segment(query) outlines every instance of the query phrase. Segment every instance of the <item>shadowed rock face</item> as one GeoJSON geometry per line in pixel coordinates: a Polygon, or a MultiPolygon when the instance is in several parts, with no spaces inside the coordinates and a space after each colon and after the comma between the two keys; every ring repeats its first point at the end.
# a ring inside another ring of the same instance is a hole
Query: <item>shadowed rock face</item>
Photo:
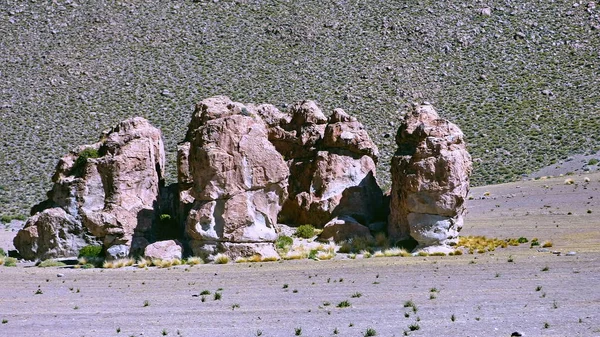
{"type": "Polygon", "coordinates": [[[375,179],[376,165],[378,150],[360,123],[340,109],[335,109],[330,117],[326,117],[313,101],[305,101],[294,104],[286,115],[272,109],[264,109],[258,112],[267,123],[269,128],[269,139],[286,159],[290,168],[289,197],[284,204],[279,218],[284,222],[296,225],[311,224],[317,227],[322,227],[334,217],[343,215],[350,216],[366,226],[382,215],[382,192],[375,179]]]}
{"type": "Polygon", "coordinates": [[[471,158],[466,149],[463,133],[456,125],[440,118],[431,105],[422,105],[417,107],[405,119],[399,127],[396,137],[398,149],[392,160],[392,185],[390,209],[390,215],[388,219],[388,232],[394,239],[403,239],[411,236],[419,243],[418,249],[429,251],[449,251],[451,246],[458,242],[458,233],[462,227],[465,210],[464,204],[469,188],[469,178],[472,168],[471,158]]]}
{"type": "Polygon", "coordinates": [[[119,255],[129,255],[131,246],[142,248],[147,242],[145,237],[149,236],[158,211],[159,189],[163,183],[164,161],[164,149],[160,131],[152,126],[144,118],[136,117],[122,122],[105,135],[102,141],[92,145],[82,146],[60,159],[53,177],[54,186],[48,194],[48,200],[32,208],[33,215],[14,240],[15,246],[24,257],[29,259],[62,257],[76,255],[80,248],[87,244],[103,244],[107,251],[119,251],[119,255]]]}

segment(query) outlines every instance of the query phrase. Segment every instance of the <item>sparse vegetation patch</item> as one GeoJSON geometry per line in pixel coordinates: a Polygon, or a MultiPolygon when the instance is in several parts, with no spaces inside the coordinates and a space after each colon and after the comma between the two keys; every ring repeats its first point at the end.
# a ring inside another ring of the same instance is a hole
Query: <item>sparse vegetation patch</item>
{"type": "Polygon", "coordinates": [[[315,228],[311,225],[306,224],[308,225],[302,225],[297,228],[295,234],[297,237],[307,239],[312,238],[315,234],[315,228]]]}
{"type": "Polygon", "coordinates": [[[62,267],[67,265],[64,262],[58,261],[52,259],[48,259],[39,263],[37,266],[42,268],[51,267],[62,267]]]}

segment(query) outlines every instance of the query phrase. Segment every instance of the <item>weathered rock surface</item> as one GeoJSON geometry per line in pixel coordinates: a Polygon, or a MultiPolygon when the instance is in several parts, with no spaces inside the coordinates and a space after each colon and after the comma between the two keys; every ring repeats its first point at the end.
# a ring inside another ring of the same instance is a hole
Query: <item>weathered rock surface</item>
{"type": "Polygon", "coordinates": [[[397,151],[392,160],[392,186],[389,218],[388,223],[388,234],[398,240],[412,236],[419,244],[418,249],[429,251],[445,251],[458,242],[458,233],[462,227],[465,210],[464,204],[469,188],[469,178],[472,168],[471,158],[466,149],[463,133],[455,124],[440,118],[431,105],[416,106],[401,124],[396,135],[397,151]]]}
{"type": "Polygon", "coordinates": [[[150,125],[148,121],[138,117],[121,122],[117,127],[110,132],[100,148],[101,157],[96,160],[97,169],[99,174],[104,192],[104,200],[93,205],[85,203],[81,205],[84,224],[95,236],[103,238],[105,247],[122,244],[131,246],[134,236],[142,237],[149,236],[154,222],[157,216],[160,186],[164,184],[163,179],[165,156],[161,133],[158,129],[150,125]]]}
{"type": "Polygon", "coordinates": [[[25,257],[51,258],[76,255],[84,242],[90,242],[90,237],[102,242],[106,250],[113,246],[118,246],[118,255],[129,255],[129,248],[136,245],[135,241],[151,235],[151,230],[159,209],[158,204],[160,187],[163,183],[164,161],[164,149],[160,131],[143,118],[137,117],[122,122],[105,135],[102,141],[92,145],[82,146],[60,159],[53,177],[53,188],[48,194],[48,199],[32,208],[32,217],[14,242],[17,249],[25,257]],[[72,233],[69,238],[53,239],[62,232],[72,233]],[[52,232],[54,235],[39,235],[52,232]],[[37,231],[38,236],[33,235],[37,231]]]}
{"type": "Polygon", "coordinates": [[[22,257],[29,260],[39,259],[43,260],[51,258],[77,256],[80,249],[85,246],[96,242],[94,238],[86,232],[81,223],[61,208],[56,207],[47,209],[29,218],[26,223],[24,228],[18,232],[14,240],[14,244],[18,249],[22,257]]]}
{"type": "Polygon", "coordinates": [[[107,260],[111,260],[124,259],[128,257],[131,251],[130,246],[122,244],[116,244],[118,245],[113,245],[106,249],[106,253],[105,256],[107,260]]]}
{"type": "Polygon", "coordinates": [[[181,244],[176,240],[166,240],[164,241],[160,241],[147,245],[144,251],[144,257],[150,259],[157,259],[166,260],[181,259],[183,254],[183,248],[181,244]]]}
{"type": "Polygon", "coordinates": [[[275,109],[262,109],[259,113],[267,123],[269,128],[269,138],[276,148],[288,161],[290,172],[289,198],[285,202],[279,218],[285,222],[297,225],[310,224],[321,227],[334,217],[344,215],[351,216],[360,222],[366,224],[376,220],[382,212],[382,193],[375,179],[376,165],[378,151],[361,124],[353,117],[349,116],[342,109],[336,109],[328,119],[313,101],[304,101],[294,105],[286,115],[275,109]]]}
{"type": "Polygon", "coordinates": [[[287,189],[289,170],[283,158],[269,141],[266,125],[256,113],[254,107],[233,102],[226,97],[220,96],[207,99],[199,103],[190,123],[185,143],[180,146],[179,163],[188,167],[179,167],[180,182],[186,182],[190,188],[180,190],[180,198],[186,203],[193,203],[186,221],[186,232],[191,240],[190,245],[195,255],[211,258],[215,253],[226,252],[235,257],[233,246],[240,245],[242,253],[250,255],[261,254],[263,245],[272,246],[277,237],[277,217],[283,202],[287,197],[287,189]]]}

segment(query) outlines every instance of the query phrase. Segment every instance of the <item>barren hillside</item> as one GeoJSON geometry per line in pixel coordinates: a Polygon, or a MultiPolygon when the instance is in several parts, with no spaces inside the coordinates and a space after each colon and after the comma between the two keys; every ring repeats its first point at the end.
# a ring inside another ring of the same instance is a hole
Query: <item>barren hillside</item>
{"type": "Polygon", "coordinates": [[[169,152],[171,182],[174,178],[174,147],[183,137],[194,103],[210,95],[225,94],[237,101],[273,103],[285,110],[286,105],[302,99],[315,99],[328,110],[340,106],[363,122],[380,148],[379,178],[384,187],[389,185],[389,159],[395,148],[393,141],[399,114],[410,101],[432,101],[444,117],[454,121],[465,131],[476,165],[472,182],[479,185],[510,181],[575,153],[596,153],[599,146],[600,108],[599,73],[600,24],[596,2],[500,1],[477,2],[431,1],[178,1],[17,1],[1,1],[0,5],[0,214],[9,217],[26,214],[31,205],[44,199],[51,173],[59,157],[77,145],[93,142],[100,131],[134,115],[144,116],[163,131],[169,152]]]}

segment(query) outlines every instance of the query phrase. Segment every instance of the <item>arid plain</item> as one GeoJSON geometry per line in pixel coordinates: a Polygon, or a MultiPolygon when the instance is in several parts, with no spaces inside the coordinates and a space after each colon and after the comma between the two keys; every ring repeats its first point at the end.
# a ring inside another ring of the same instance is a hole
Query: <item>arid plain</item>
{"type": "MultiPolygon", "coordinates": [[[[388,257],[345,259],[340,256],[328,261],[307,260],[217,265],[178,266],[168,269],[142,268],[101,269],[39,268],[27,263],[15,267],[0,267],[0,336],[202,336],[363,336],[375,333],[379,336],[509,336],[515,331],[525,336],[600,336],[600,221],[598,217],[600,198],[600,173],[594,173],[473,188],[468,206],[469,213],[461,235],[483,235],[502,239],[523,237],[551,241],[553,246],[541,251],[528,243],[515,247],[499,248],[492,252],[440,257],[388,257]],[[410,300],[415,306],[404,307],[410,300]],[[200,295],[206,289],[210,294],[200,295]]],[[[8,229],[0,233],[0,246],[8,249],[15,233],[8,229]]]]}

